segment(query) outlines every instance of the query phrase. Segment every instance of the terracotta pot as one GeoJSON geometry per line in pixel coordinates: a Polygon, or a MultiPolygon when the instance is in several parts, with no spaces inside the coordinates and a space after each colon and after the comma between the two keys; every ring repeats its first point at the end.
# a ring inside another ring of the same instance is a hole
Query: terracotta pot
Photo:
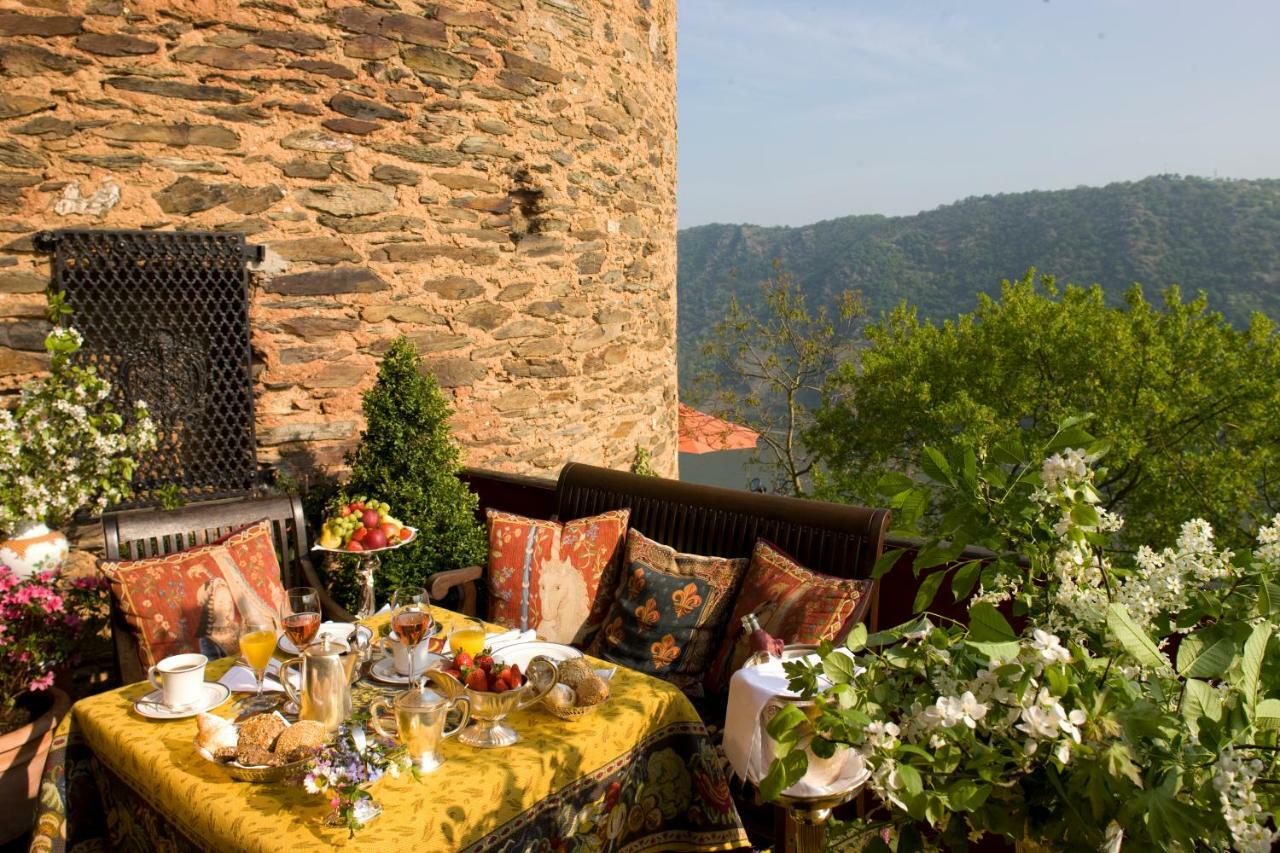
{"type": "Polygon", "coordinates": [[[20,578],[29,577],[39,571],[60,570],[67,557],[70,548],[66,538],[60,531],[53,531],[41,522],[27,522],[17,528],[10,539],[0,542],[0,562],[8,566],[20,578]]]}
{"type": "Polygon", "coordinates": [[[34,710],[40,711],[39,699],[45,700],[44,712],[27,725],[0,736],[0,800],[5,806],[0,812],[0,845],[13,840],[32,830],[41,778],[56,728],[70,707],[70,700],[66,693],[55,687],[33,697],[34,710]]]}

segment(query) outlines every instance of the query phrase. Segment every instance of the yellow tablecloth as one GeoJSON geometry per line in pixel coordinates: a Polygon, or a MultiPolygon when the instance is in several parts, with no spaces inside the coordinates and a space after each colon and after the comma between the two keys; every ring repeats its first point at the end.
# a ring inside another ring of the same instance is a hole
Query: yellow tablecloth
{"type": "MultiPolygon", "coordinates": [[[[677,688],[622,667],[612,680],[610,701],[580,721],[563,722],[537,706],[509,717],[521,741],[503,750],[478,750],[449,739],[442,748],[445,764],[421,780],[382,778],[371,790],[384,812],[354,836],[322,825],[328,802],[294,784],[253,784],[234,781],[194,752],[195,720],[156,722],[135,713],[132,703],[152,689],[140,683],[79,701],[59,730],[44,785],[33,851],[57,851],[102,843],[217,850],[272,851],[335,848],[380,851],[532,850],[537,851],[730,850],[748,844],[715,751],[694,708],[677,688]]],[[[231,662],[211,662],[207,677],[215,681],[231,662]]],[[[435,616],[447,627],[458,615],[435,607],[435,616]]],[[[230,701],[213,712],[232,717],[230,701]]]]}

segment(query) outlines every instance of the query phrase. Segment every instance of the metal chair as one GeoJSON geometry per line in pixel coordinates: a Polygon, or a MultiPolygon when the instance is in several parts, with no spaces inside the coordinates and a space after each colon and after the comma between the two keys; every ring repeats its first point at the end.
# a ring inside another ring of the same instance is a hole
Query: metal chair
{"type": "MultiPolygon", "coordinates": [[[[282,495],[193,504],[174,510],[151,509],[104,514],[101,521],[105,542],[106,560],[111,561],[138,559],[165,555],[211,543],[237,529],[264,519],[269,520],[282,572],[281,581],[285,587],[304,585],[318,589],[324,618],[352,622],[351,614],[331,599],[307,555],[309,546],[302,503],[298,496],[282,495]]],[[[131,683],[146,678],[139,663],[137,645],[113,597],[111,604],[111,626],[118,670],[122,683],[131,683]]]]}

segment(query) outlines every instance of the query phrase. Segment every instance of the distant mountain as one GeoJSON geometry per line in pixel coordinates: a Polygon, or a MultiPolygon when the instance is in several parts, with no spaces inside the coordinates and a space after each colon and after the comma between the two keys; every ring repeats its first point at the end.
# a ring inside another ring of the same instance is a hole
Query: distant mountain
{"type": "Polygon", "coordinates": [[[760,285],[772,272],[773,259],[780,259],[813,304],[828,303],[844,289],[861,289],[874,316],[907,299],[928,317],[943,318],[974,308],[976,292],[998,293],[1001,279],[1019,277],[1029,266],[1079,285],[1099,284],[1116,300],[1136,280],[1154,300],[1168,284],[1180,284],[1185,295],[1206,290],[1212,307],[1239,324],[1255,309],[1280,320],[1280,180],[1219,180],[1169,175],[1100,187],[975,197],[912,216],[853,215],[797,228],[715,224],[680,230],[678,284],[681,379],[688,381],[701,338],[723,314],[731,294],[746,304],[759,304],[760,285]]]}

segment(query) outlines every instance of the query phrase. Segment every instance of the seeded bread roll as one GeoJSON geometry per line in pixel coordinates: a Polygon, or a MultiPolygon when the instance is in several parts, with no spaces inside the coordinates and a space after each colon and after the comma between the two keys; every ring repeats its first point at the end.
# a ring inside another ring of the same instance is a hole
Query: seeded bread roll
{"type": "Polygon", "coordinates": [[[240,725],[239,742],[239,747],[255,747],[267,751],[271,750],[277,737],[288,727],[288,723],[276,712],[255,715],[244,720],[240,725]]]}
{"type": "Polygon", "coordinates": [[[273,751],[287,761],[294,761],[317,752],[323,745],[325,738],[325,730],[322,723],[308,720],[295,723],[284,730],[277,738],[273,751]]]}
{"type": "Polygon", "coordinates": [[[242,743],[237,750],[235,758],[239,764],[246,767],[261,766],[277,766],[285,763],[283,757],[263,748],[242,743]]]}
{"type": "Polygon", "coordinates": [[[585,658],[579,657],[560,662],[558,666],[558,681],[571,687],[576,688],[580,682],[591,677],[596,677],[594,672],[585,658]]]}
{"type": "Polygon", "coordinates": [[[592,671],[588,677],[583,679],[574,687],[575,703],[579,707],[596,705],[605,701],[609,695],[609,684],[592,671]]]}

